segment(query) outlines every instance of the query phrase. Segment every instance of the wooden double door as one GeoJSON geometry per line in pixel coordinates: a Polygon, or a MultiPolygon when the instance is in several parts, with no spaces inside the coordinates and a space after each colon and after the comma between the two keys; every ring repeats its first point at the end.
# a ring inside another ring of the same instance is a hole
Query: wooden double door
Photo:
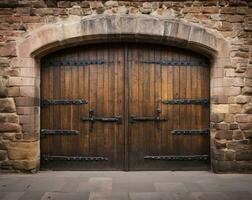
{"type": "Polygon", "coordinates": [[[44,57],[41,61],[41,156],[42,168],[64,170],[182,170],[194,170],[207,169],[209,160],[209,67],[207,59],[193,52],[166,46],[134,43],[109,43],[77,47],[61,50],[44,57]]]}

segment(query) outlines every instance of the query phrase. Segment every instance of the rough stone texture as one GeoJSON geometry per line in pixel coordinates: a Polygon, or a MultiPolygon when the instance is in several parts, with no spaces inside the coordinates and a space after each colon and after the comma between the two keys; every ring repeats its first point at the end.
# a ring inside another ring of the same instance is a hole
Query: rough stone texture
{"type": "Polygon", "coordinates": [[[143,38],[149,41],[156,41],[168,44],[172,44],[210,56],[212,61],[211,76],[211,136],[212,140],[211,149],[213,153],[212,160],[212,167],[216,172],[235,171],[250,171],[252,149],[251,135],[252,123],[251,119],[252,109],[252,5],[250,1],[231,0],[227,1],[219,0],[209,1],[205,0],[199,1],[134,1],[68,1],[36,0],[5,0],[0,2],[0,137],[0,157],[5,159],[0,165],[4,169],[32,170],[37,169],[39,158],[39,145],[31,145],[32,141],[38,141],[39,117],[39,66],[33,57],[39,58],[60,46],[66,47],[74,43],[89,41],[96,35],[98,39],[111,38],[106,35],[111,34],[118,36],[110,39],[126,38],[133,38],[139,41],[143,38]],[[25,145],[30,145],[31,152],[25,150],[25,145]]]}

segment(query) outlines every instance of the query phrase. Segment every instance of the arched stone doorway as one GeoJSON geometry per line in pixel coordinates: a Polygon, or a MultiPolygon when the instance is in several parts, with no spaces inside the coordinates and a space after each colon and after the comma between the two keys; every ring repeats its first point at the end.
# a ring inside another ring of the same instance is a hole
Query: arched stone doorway
{"type": "MultiPolygon", "coordinates": [[[[211,86],[210,95],[212,99],[211,104],[211,115],[228,112],[228,105],[224,104],[219,104],[219,100],[214,97],[223,93],[233,93],[225,87],[215,86],[219,79],[224,79],[224,67],[230,65],[229,50],[229,46],[223,38],[212,32],[204,28],[192,24],[177,20],[168,20],[160,18],[152,17],[117,15],[118,16],[108,15],[101,15],[96,16],[86,17],[79,21],[67,22],[51,25],[47,25],[20,39],[17,50],[18,57],[16,61],[19,64],[23,63],[39,70],[40,58],[45,55],[56,50],[72,46],[83,44],[107,42],[115,42],[126,41],[160,43],[172,46],[176,46],[195,51],[209,57],[211,61],[211,86]]],[[[34,84],[34,89],[37,96],[30,104],[31,108],[39,106],[38,102],[40,90],[40,77],[38,72],[34,84]]],[[[38,113],[34,123],[34,132],[39,132],[40,128],[39,124],[40,116],[38,113]]],[[[212,140],[211,145],[212,152],[217,153],[214,143],[215,139],[215,134],[212,130],[211,135],[212,140]]],[[[33,146],[39,151],[36,140],[33,146]]],[[[218,165],[218,160],[212,159],[213,163],[218,165]]]]}

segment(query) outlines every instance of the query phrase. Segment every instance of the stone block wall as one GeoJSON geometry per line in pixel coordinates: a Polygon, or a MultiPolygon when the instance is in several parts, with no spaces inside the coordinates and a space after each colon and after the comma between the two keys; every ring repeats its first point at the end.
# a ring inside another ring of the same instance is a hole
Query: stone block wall
{"type": "Polygon", "coordinates": [[[35,68],[36,64],[34,59],[28,58],[17,58],[20,56],[17,50],[20,38],[26,38],[31,33],[35,32],[45,25],[53,25],[67,21],[76,21],[91,16],[115,15],[140,16],[152,16],[164,20],[179,20],[201,26],[217,35],[221,36],[227,42],[230,49],[223,48],[219,54],[228,51],[228,62],[212,58],[211,81],[211,149],[212,167],[215,172],[252,172],[252,166],[252,2],[248,0],[200,0],[176,1],[169,0],[160,2],[151,0],[143,1],[87,1],[29,0],[0,0],[0,7],[0,166],[1,170],[28,171],[33,172],[39,169],[39,67],[35,68]]]}

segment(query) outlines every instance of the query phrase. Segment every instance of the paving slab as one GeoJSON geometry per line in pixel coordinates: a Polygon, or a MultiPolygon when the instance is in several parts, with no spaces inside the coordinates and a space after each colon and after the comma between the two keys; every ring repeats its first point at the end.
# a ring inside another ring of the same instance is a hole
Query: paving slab
{"type": "Polygon", "coordinates": [[[159,172],[151,171],[131,172],[109,171],[90,172],[86,171],[73,171],[42,171],[35,174],[0,174],[0,200],[62,200],[66,199],[75,200],[148,200],[252,200],[252,174],[216,174],[206,171],[195,171],[179,172],[165,171],[159,172]]]}

